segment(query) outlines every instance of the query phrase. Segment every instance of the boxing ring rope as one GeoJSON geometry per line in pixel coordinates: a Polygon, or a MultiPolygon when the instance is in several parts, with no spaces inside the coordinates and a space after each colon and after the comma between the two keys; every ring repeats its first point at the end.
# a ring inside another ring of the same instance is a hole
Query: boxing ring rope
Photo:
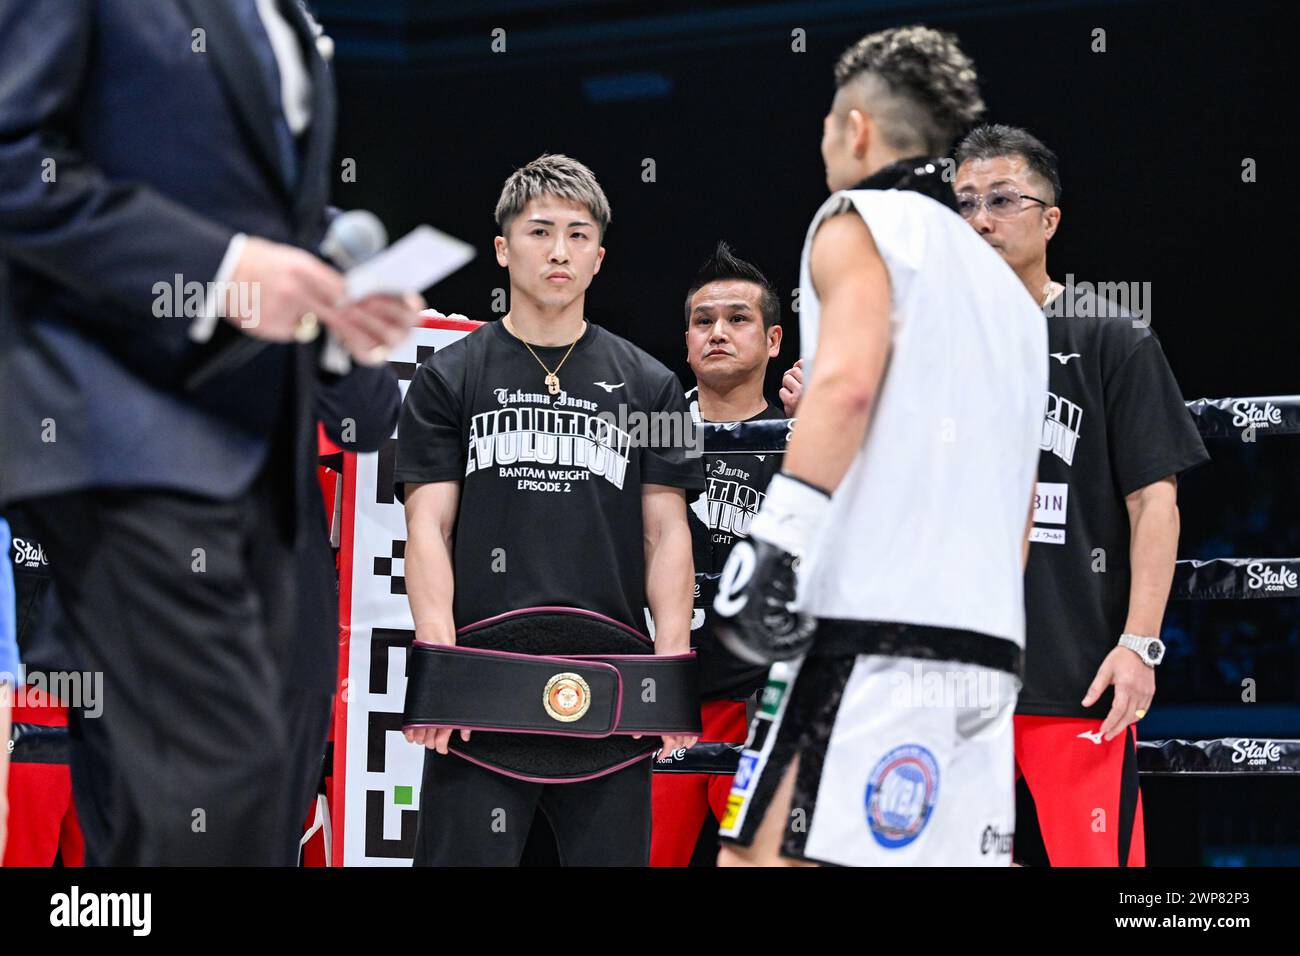
{"type": "MultiPolygon", "coordinates": [[[[1171,739],[1138,741],[1138,773],[1152,776],[1247,776],[1300,774],[1300,740],[1226,737],[1200,740],[1171,739]]],[[[1300,593],[1300,558],[1223,557],[1210,559],[1177,561],[1169,600],[1295,599],[1300,593]]],[[[1300,395],[1283,396],[1204,398],[1185,403],[1204,439],[1238,439],[1244,442],[1300,434],[1300,395]]],[[[734,423],[706,423],[702,426],[704,446],[710,454],[784,454],[796,419],[734,423]]],[[[696,574],[701,597],[715,593],[718,574],[696,574]]],[[[718,758],[711,752],[700,759],[718,758]]],[[[729,745],[712,745],[715,750],[729,745]]]]}
{"type": "Polygon", "coordinates": [[[1204,560],[1177,560],[1170,595],[1170,600],[1239,600],[1293,598],[1300,578],[1300,558],[1216,558],[1204,560]]]}

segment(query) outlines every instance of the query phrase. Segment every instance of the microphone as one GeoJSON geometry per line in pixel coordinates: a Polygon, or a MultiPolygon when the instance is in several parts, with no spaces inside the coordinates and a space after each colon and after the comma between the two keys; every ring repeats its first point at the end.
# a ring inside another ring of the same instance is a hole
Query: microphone
{"type": "MultiPolygon", "coordinates": [[[[385,228],[377,216],[370,211],[358,209],[341,213],[332,221],[320,246],[321,255],[345,272],[378,254],[388,246],[388,236],[385,228]]],[[[351,357],[332,333],[328,333],[321,355],[321,365],[325,370],[337,375],[347,374],[351,367],[351,357]]]]}
{"type": "Polygon", "coordinates": [[[385,227],[375,214],[367,210],[358,209],[342,212],[332,220],[319,248],[320,254],[342,271],[346,271],[376,255],[388,246],[388,237],[385,227]]]}
{"type": "MultiPolygon", "coordinates": [[[[378,254],[388,245],[388,236],[385,228],[375,213],[359,209],[341,212],[330,223],[318,249],[319,254],[342,271],[346,271],[378,254]]],[[[241,334],[238,338],[198,365],[185,380],[186,390],[193,391],[220,375],[241,367],[269,346],[276,343],[241,334]]],[[[343,347],[329,334],[322,353],[322,366],[336,374],[344,374],[350,367],[350,358],[343,347]]]]}

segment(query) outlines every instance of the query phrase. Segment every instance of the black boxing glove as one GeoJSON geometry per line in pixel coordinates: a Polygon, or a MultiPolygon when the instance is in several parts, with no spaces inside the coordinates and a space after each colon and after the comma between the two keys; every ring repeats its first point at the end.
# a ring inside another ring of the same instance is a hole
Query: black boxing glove
{"type": "Polygon", "coordinates": [[[732,654],[748,663],[763,665],[804,655],[811,644],[815,630],[814,618],[795,610],[798,593],[798,567],[825,519],[831,496],[821,488],[782,472],[775,475],[767,490],[764,504],[750,526],[749,538],[734,545],[718,583],[718,592],[713,605],[715,631],[721,644],[732,654]]]}

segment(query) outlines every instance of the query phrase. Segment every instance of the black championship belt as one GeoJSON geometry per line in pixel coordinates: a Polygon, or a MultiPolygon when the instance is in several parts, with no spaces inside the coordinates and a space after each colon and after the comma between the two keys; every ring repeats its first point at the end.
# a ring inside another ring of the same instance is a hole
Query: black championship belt
{"type": "Polygon", "coordinates": [[[659,748],[661,734],[699,735],[701,727],[694,654],[654,656],[652,640],[634,629],[601,614],[570,607],[537,607],[505,613],[457,630],[456,647],[414,642],[409,655],[403,727],[450,727],[474,731],[468,743],[453,733],[449,750],[496,773],[537,782],[575,782],[608,774],[643,759],[659,748]]]}

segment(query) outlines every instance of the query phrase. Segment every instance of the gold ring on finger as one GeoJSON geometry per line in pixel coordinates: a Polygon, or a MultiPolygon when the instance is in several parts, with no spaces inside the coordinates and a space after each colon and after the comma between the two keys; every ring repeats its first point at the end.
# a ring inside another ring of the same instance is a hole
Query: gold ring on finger
{"type": "Polygon", "coordinates": [[[304,344],[309,343],[315,339],[319,333],[319,321],[316,313],[309,311],[301,316],[295,325],[293,334],[295,341],[304,344]]]}

